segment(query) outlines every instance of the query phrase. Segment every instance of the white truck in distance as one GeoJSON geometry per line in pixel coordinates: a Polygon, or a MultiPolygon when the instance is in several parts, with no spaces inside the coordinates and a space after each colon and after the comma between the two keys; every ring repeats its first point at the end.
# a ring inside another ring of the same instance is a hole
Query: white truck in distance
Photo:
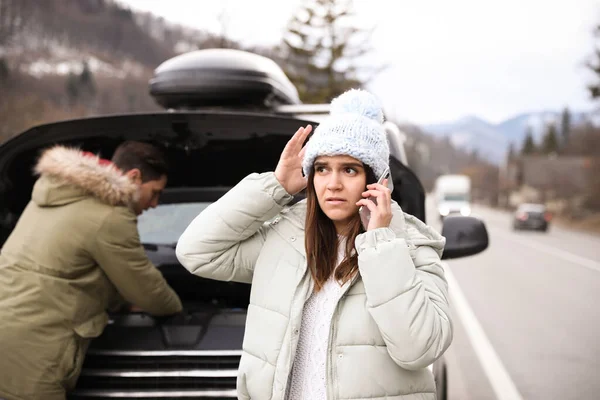
{"type": "Polygon", "coordinates": [[[455,174],[453,175],[442,175],[437,178],[434,187],[434,193],[437,209],[441,219],[451,214],[460,214],[468,217],[471,213],[470,201],[471,189],[471,181],[469,176],[455,174]]]}

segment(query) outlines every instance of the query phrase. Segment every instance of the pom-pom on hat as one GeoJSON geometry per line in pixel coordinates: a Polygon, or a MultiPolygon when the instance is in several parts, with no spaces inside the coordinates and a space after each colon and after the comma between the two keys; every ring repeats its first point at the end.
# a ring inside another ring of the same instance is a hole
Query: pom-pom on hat
{"type": "Polygon", "coordinates": [[[302,165],[304,174],[308,176],[313,167],[315,159],[320,156],[349,155],[369,166],[378,178],[389,165],[389,147],[383,123],[384,119],[383,112],[379,102],[376,97],[367,91],[356,89],[351,89],[340,95],[331,102],[330,115],[322,122],[318,126],[307,144],[302,165]]]}

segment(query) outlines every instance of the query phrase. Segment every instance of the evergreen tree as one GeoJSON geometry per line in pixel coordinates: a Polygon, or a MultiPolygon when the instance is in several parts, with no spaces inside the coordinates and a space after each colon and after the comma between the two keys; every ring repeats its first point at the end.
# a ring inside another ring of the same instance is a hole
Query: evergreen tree
{"type": "Polygon", "coordinates": [[[8,65],[5,59],[4,58],[0,58],[0,85],[8,80],[10,74],[10,70],[8,65]]]}
{"type": "Polygon", "coordinates": [[[528,126],[521,152],[524,155],[530,155],[535,153],[536,151],[536,146],[533,138],[533,134],[531,128],[529,127],[528,126]]]}
{"type": "Polygon", "coordinates": [[[568,144],[569,140],[569,136],[571,129],[571,115],[569,110],[566,106],[562,112],[561,119],[561,127],[562,145],[564,146],[568,144]]]}
{"type": "Polygon", "coordinates": [[[78,103],[84,103],[88,106],[90,106],[96,95],[96,86],[93,74],[87,62],[83,62],[81,73],[77,74],[70,72],[66,81],[66,87],[67,97],[71,106],[78,103]]]}
{"type": "Polygon", "coordinates": [[[368,44],[371,32],[359,28],[352,24],[355,14],[352,0],[303,0],[300,7],[288,24],[286,33],[284,34],[282,50],[283,67],[287,74],[298,89],[302,101],[312,103],[326,103],[348,89],[361,87],[365,82],[359,75],[358,59],[370,51],[368,44]]]}
{"type": "Polygon", "coordinates": [[[84,61],[82,65],[82,71],[79,77],[79,84],[82,90],[86,95],[90,96],[94,96],[96,92],[95,82],[92,71],[91,71],[88,63],[84,61]]]}
{"type": "Polygon", "coordinates": [[[558,152],[558,137],[557,130],[555,124],[549,124],[545,135],[542,142],[542,150],[544,154],[549,154],[558,152]]]}
{"type": "Polygon", "coordinates": [[[68,101],[71,106],[78,102],[79,95],[79,83],[77,75],[72,72],[70,72],[66,80],[66,90],[68,101]]]}
{"type": "MultiPolygon", "coordinates": [[[[600,45],[596,42],[594,51],[593,60],[587,63],[588,68],[595,74],[595,78],[596,82],[588,85],[588,90],[591,98],[596,99],[600,98],[600,45]]],[[[594,28],[593,34],[596,40],[600,39],[600,24],[594,28]]]]}
{"type": "Polygon", "coordinates": [[[507,161],[511,161],[514,160],[515,156],[515,152],[514,145],[515,144],[511,143],[510,142],[507,154],[507,161]]]}

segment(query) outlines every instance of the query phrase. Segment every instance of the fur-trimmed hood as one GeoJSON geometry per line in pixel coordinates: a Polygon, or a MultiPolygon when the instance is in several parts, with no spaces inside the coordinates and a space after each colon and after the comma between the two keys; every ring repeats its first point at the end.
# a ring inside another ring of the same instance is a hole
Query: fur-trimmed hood
{"type": "Polygon", "coordinates": [[[128,206],[134,201],[137,194],[138,187],[113,164],[97,156],[78,149],[61,146],[56,146],[44,151],[33,171],[41,177],[34,188],[33,200],[40,205],[52,205],[65,204],[90,195],[112,206],[128,206]]]}

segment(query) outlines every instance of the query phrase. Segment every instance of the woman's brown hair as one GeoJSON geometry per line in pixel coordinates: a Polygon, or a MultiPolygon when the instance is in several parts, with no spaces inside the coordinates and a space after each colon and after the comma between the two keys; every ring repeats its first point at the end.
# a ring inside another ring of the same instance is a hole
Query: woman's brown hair
{"type": "MultiPolygon", "coordinates": [[[[323,212],[319,205],[313,182],[314,178],[314,167],[308,177],[308,182],[306,190],[307,210],[305,224],[305,245],[308,267],[315,283],[315,291],[319,291],[335,271],[335,279],[342,284],[353,278],[358,271],[358,256],[354,250],[355,239],[359,234],[364,232],[358,212],[341,234],[347,238],[345,248],[343,261],[337,266],[337,257],[339,240],[334,223],[323,212]]],[[[364,165],[367,179],[367,183],[375,182],[375,176],[370,167],[364,165]]]]}

